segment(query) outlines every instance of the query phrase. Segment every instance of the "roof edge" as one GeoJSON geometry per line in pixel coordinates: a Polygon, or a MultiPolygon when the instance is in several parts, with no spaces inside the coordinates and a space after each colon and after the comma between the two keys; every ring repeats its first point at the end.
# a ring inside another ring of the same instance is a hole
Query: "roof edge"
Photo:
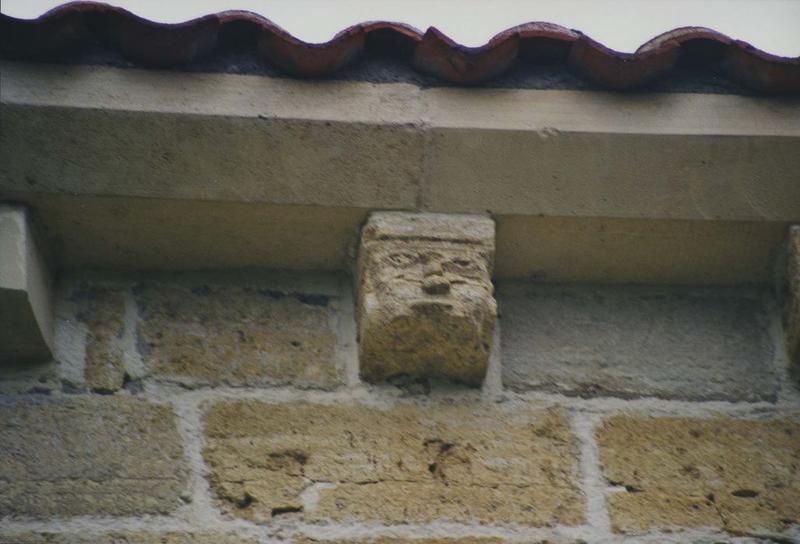
{"type": "Polygon", "coordinates": [[[296,77],[327,77],[367,55],[397,59],[408,63],[416,70],[452,84],[469,86],[487,83],[520,63],[561,65],[605,88],[617,90],[628,90],[643,87],[682,66],[698,67],[705,71],[721,73],[734,82],[755,91],[765,93],[800,93],[800,57],[784,57],[773,55],[708,28],[686,27],[671,30],[653,38],[631,53],[614,51],[580,32],[547,22],[531,22],[510,28],[497,34],[482,47],[469,47],[459,44],[434,27],[424,32],[405,24],[379,21],[362,23],[346,28],[324,43],[307,43],[295,37],[265,17],[247,11],[225,11],[174,24],[161,23],[142,18],[124,9],[97,2],[71,2],[55,8],[35,19],[17,19],[0,13],[0,56],[7,58],[56,60],[67,53],[79,51],[97,43],[121,52],[126,58],[139,65],[167,67],[190,63],[234,42],[251,50],[286,74],[296,77]]]}

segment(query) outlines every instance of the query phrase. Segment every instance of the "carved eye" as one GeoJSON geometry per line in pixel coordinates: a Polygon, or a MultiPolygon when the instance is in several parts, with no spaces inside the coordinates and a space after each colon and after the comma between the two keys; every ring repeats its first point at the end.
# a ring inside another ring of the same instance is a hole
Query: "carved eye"
{"type": "Polygon", "coordinates": [[[406,267],[414,264],[416,260],[413,254],[403,252],[399,252],[390,255],[389,260],[392,264],[398,267],[406,267]]]}
{"type": "Polygon", "coordinates": [[[444,267],[447,271],[458,274],[464,274],[471,275],[477,272],[480,267],[475,261],[464,258],[455,258],[445,263],[444,267]]]}

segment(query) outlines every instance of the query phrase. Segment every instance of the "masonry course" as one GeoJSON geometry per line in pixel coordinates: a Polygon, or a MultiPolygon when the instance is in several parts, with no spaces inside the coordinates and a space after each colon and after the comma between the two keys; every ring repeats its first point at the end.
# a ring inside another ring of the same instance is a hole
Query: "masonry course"
{"type": "Polygon", "coordinates": [[[800,423],[789,421],[741,421],[720,418],[704,419],[680,418],[640,418],[621,415],[607,418],[597,433],[603,472],[609,484],[622,488],[608,497],[612,528],[618,532],[634,532],[652,529],[670,530],[683,527],[710,527],[741,535],[763,532],[781,532],[800,522],[800,423]]]}
{"type": "MultiPolygon", "coordinates": [[[[149,532],[138,532],[112,532],[94,535],[69,534],[54,532],[0,533],[0,544],[256,544],[260,541],[256,538],[234,533],[216,533],[191,531],[149,532]]],[[[335,539],[319,539],[307,537],[293,537],[280,541],[289,544],[499,544],[519,542],[502,538],[486,537],[417,538],[386,537],[335,539]]],[[[527,540],[525,544],[579,544],[583,542],[570,539],[540,539],[535,540],[527,540]]]]}
{"type": "MultiPolygon", "coordinates": [[[[593,399],[565,398],[526,387],[519,393],[496,381],[482,392],[451,386],[425,394],[357,382],[342,385],[340,343],[356,341],[340,324],[348,300],[338,274],[215,273],[119,275],[88,273],[60,283],[57,343],[74,343],[76,359],[54,363],[61,379],[77,370],[87,383],[62,388],[3,390],[0,407],[0,543],[31,544],[189,544],[277,542],[298,543],[430,544],[526,542],[539,543],[678,542],[754,544],[764,538],[790,542],[800,536],[798,474],[800,450],[795,382],[785,373],[777,308],[757,288],[597,287],[524,284],[520,289],[537,297],[508,300],[507,282],[499,281],[501,322],[500,371],[511,364],[506,328],[515,303],[576,298],[574,313],[639,334],[636,320],[621,325],[612,319],[620,304],[636,317],[638,297],[656,295],[637,320],[651,322],[674,343],[689,324],[707,339],[722,339],[727,366],[707,355],[701,362],[723,377],[743,374],[738,392],[758,391],[765,382],[778,391],[777,401],[750,403],[738,397],[722,403],[645,399],[633,401],[603,398],[609,390],[590,390],[593,399]],[[323,358],[278,359],[275,368],[287,374],[236,374],[228,354],[242,353],[245,364],[261,352],[238,352],[242,325],[264,335],[263,350],[277,350],[270,327],[287,327],[303,335],[334,334],[334,348],[323,358]],[[773,321],[769,382],[761,381],[755,367],[737,366],[754,354],[748,339],[764,340],[766,319],[773,321]],[[187,368],[200,363],[198,374],[161,372],[153,357],[158,353],[183,353],[187,368]],[[336,385],[310,386],[299,367],[321,363],[336,385]],[[140,358],[142,374],[136,387],[119,388],[121,353],[124,371],[131,372],[130,361],[140,358]],[[183,338],[194,338],[201,348],[184,351],[183,338]],[[701,302],[719,296],[725,301],[718,306],[701,302]]],[[[660,384],[659,366],[644,365],[636,378],[660,384]]],[[[18,376],[17,368],[3,368],[0,379],[18,376]]],[[[559,316],[544,306],[536,315],[559,316]]],[[[35,372],[24,383],[35,388],[35,372]]],[[[620,369],[638,368],[628,359],[620,369]]],[[[599,335],[613,337],[614,327],[599,335]]]]}
{"type": "Polygon", "coordinates": [[[0,517],[48,518],[87,515],[105,516],[164,514],[174,511],[181,503],[180,497],[185,492],[187,472],[183,459],[183,447],[170,406],[126,397],[110,397],[93,395],[59,399],[21,400],[0,406],[0,476],[0,517]]]}
{"type": "Polygon", "coordinates": [[[584,521],[584,500],[578,484],[577,444],[561,411],[537,410],[506,411],[501,408],[466,404],[399,405],[387,411],[363,405],[346,404],[329,406],[301,403],[274,405],[253,401],[223,402],[210,406],[205,418],[206,442],[204,456],[210,470],[209,480],[224,512],[261,523],[285,514],[312,521],[333,520],[379,521],[387,524],[420,523],[442,520],[462,522],[515,523],[532,526],[575,525],[584,521]],[[310,488],[318,497],[308,509],[304,499],[310,488]]]}
{"type": "Polygon", "coordinates": [[[501,282],[498,288],[501,317],[504,385],[516,390],[535,389],[584,396],[656,397],[694,400],[775,401],[779,378],[773,365],[776,351],[769,333],[766,307],[758,294],[745,290],[615,286],[544,285],[526,282],[501,282]]]}

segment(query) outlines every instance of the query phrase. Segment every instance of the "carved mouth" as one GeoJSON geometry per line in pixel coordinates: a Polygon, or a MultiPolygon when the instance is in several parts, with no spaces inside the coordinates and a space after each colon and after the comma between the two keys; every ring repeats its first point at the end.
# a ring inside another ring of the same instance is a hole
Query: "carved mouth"
{"type": "Polygon", "coordinates": [[[455,305],[439,298],[435,299],[424,299],[416,301],[410,304],[411,309],[415,311],[415,312],[424,313],[430,312],[445,313],[452,311],[455,305]]]}

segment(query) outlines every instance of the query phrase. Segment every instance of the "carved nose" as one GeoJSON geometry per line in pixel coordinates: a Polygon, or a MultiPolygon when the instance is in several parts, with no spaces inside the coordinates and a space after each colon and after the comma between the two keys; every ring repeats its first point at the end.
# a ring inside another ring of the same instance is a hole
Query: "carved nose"
{"type": "Polygon", "coordinates": [[[450,290],[450,282],[444,275],[441,263],[435,262],[427,265],[424,270],[424,276],[422,284],[422,289],[426,294],[433,295],[439,295],[448,294],[450,290]]]}

